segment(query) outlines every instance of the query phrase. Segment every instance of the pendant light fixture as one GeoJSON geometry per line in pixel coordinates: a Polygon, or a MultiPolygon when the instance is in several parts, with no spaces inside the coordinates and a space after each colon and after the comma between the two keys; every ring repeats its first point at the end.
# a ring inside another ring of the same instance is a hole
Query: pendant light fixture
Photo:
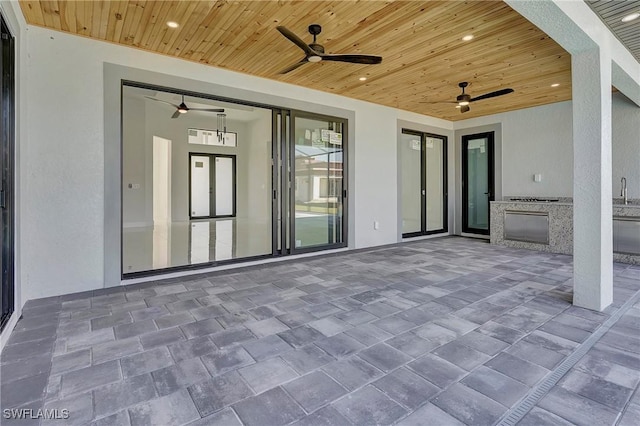
{"type": "Polygon", "coordinates": [[[217,137],[219,142],[222,142],[227,131],[226,124],[226,114],[222,113],[218,113],[217,116],[217,127],[216,131],[217,137]]]}

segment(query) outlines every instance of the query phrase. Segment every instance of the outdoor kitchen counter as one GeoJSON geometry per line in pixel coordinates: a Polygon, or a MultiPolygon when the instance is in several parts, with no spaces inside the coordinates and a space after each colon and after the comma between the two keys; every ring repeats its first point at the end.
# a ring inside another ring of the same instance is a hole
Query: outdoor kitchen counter
{"type": "MultiPolygon", "coordinates": [[[[573,203],[562,199],[558,202],[492,201],[490,209],[490,243],[504,246],[529,249],[562,254],[572,254],[573,246],[573,203]],[[514,238],[509,236],[509,229],[505,235],[505,224],[509,218],[525,218],[530,217],[537,220],[537,223],[543,223],[546,215],[548,226],[548,237],[546,242],[534,242],[528,241],[520,235],[514,238]]],[[[613,205],[613,218],[619,217],[640,218],[640,205],[634,200],[628,205],[613,205]]],[[[614,260],[625,263],[640,264],[640,255],[613,253],[614,260]]]]}

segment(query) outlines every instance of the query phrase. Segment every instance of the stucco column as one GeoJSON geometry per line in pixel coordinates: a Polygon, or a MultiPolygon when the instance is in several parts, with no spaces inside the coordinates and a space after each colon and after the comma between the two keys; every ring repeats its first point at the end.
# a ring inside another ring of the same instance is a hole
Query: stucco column
{"type": "Polygon", "coordinates": [[[611,304],[613,299],[612,186],[611,58],[606,49],[595,48],[572,55],[573,129],[574,173],[573,193],[574,207],[573,219],[574,233],[574,304],[581,307],[601,311],[611,304]]]}

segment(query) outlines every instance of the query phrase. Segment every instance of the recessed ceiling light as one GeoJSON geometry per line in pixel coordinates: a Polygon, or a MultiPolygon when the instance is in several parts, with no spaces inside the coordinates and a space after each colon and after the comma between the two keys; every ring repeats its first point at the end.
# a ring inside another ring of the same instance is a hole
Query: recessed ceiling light
{"type": "Polygon", "coordinates": [[[179,26],[179,24],[177,22],[173,21],[169,21],[165,24],[171,28],[178,28],[179,26]]]}
{"type": "Polygon", "coordinates": [[[551,87],[557,87],[561,84],[557,83],[553,83],[555,84],[551,84],[551,87]]]}
{"type": "Polygon", "coordinates": [[[366,81],[367,79],[367,77],[360,77],[359,80],[362,81],[366,81]]]}
{"type": "Polygon", "coordinates": [[[636,12],[625,16],[620,20],[623,22],[629,22],[634,20],[640,17],[640,13],[636,12]]]}
{"type": "Polygon", "coordinates": [[[471,34],[467,35],[466,35],[463,37],[462,38],[463,41],[469,41],[473,39],[475,37],[471,34]]]}

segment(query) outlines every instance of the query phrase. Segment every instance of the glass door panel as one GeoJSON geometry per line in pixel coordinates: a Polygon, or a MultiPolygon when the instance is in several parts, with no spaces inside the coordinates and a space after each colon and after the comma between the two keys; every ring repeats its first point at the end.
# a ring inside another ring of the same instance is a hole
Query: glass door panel
{"type": "Polygon", "coordinates": [[[343,146],[345,123],[334,119],[294,113],[291,148],[291,187],[292,251],[327,246],[344,246],[343,225],[343,188],[344,153],[343,146]]]}
{"type": "Polygon", "coordinates": [[[402,209],[402,237],[410,237],[447,231],[447,159],[446,155],[447,145],[447,137],[429,134],[421,132],[403,129],[400,142],[400,157],[402,209]]]}
{"type": "Polygon", "coordinates": [[[464,136],[463,141],[463,232],[489,235],[489,203],[493,198],[493,184],[493,133],[464,136]]]}
{"type": "Polygon", "coordinates": [[[227,112],[226,135],[235,135],[234,145],[219,145],[216,115],[205,112],[182,114],[178,120],[170,118],[175,111],[168,103],[181,103],[183,93],[179,89],[165,88],[127,81],[122,89],[122,273],[127,278],[165,269],[188,269],[192,264],[215,266],[244,259],[274,255],[273,193],[280,188],[273,185],[274,157],[272,130],[274,110],[215,99],[207,94],[197,95],[190,92],[185,94],[187,104],[209,108],[222,108],[227,112]],[[193,135],[213,135],[203,141],[193,135]]]}
{"type": "Polygon", "coordinates": [[[423,204],[424,198],[422,184],[422,139],[420,134],[404,133],[401,136],[401,145],[400,149],[402,197],[402,234],[406,234],[421,233],[423,226],[422,222],[423,216],[423,204]]]}
{"type": "Polygon", "coordinates": [[[191,167],[191,218],[202,217],[209,217],[211,209],[210,199],[211,195],[210,157],[209,155],[191,155],[190,159],[191,167]]]}
{"type": "Polygon", "coordinates": [[[445,210],[446,178],[445,168],[446,160],[446,154],[444,150],[445,142],[444,138],[434,137],[425,137],[425,181],[424,183],[426,195],[426,231],[434,231],[445,230],[445,218],[444,214],[445,210]]]}
{"type": "Polygon", "coordinates": [[[228,156],[215,156],[214,184],[215,210],[215,216],[231,216],[235,215],[235,157],[228,156]]]}

